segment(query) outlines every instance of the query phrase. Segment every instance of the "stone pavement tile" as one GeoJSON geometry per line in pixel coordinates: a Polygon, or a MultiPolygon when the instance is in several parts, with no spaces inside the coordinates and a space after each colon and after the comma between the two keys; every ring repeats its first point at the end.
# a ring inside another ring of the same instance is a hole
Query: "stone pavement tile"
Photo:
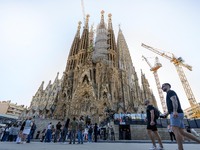
{"type": "MultiPolygon", "coordinates": [[[[76,145],[71,144],[55,143],[45,143],[35,142],[22,144],[18,144],[9,142],[0,142],[0,150],[147,150],[151,147],[151,143],[93,143],[75,144],[76,145]]],[[[200,150],[200,145],[198,144],[184,144],[184,150],[200,150]]],[[[176,144],[164,143],[165,150],[175,150],[177,149],[177,145],[176,144]]]]}

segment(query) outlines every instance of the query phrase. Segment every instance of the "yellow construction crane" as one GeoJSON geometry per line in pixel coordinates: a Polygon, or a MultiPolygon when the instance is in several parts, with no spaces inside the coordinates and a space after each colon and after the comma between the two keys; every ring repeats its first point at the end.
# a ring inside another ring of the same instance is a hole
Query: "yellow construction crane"
{"type": "Polygon", "coordinates": [[[174,56],[174,54],[173,53],[171,57],[168,53],[163,52],[160,50],[144,44],[142,42],[141,46],[159,55],[168,59],[174,64],[180,79],[184,89],[187,97],[188,99],[193,112],[193,117],[196,118],[200,118],[200,112],[199,107],[196,106],[198,105],[191,88],[187,79],[184,72],[182,67],[184,67],[190,70],[191,72],[192,70],[192,66],[189,65],[184,63],[183,59],[180,57],[178,57],[178,58],[174,56]]]}
{"type": "Polygon", "coordinates": [[[155,59],[155,63],[153,67],[152,66],[149,61],[148,61],[146,57],[142,56],[142,58],[146,61],[150,68],[150,72],[151,71],[153,72],[157,87],[157,88],[159,95],[161,103],[161,104],[163,111],[163,112],[167,112],[167,109],[163,93],[163,91],[162,91],[160,82],[157,71],[161,66],[162,68],[162,65],[159,61],[157,56],[155,59]]]}

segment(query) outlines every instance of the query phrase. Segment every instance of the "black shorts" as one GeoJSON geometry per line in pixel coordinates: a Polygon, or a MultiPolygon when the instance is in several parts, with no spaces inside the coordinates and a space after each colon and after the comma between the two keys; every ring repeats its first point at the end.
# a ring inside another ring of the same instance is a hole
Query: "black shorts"
{"type": "Polygon", "coordinates": [[[148,124],[147,127],[148,130],[157,131],[157,125],[156,124],[152,126],[153,125],[148,124]]]}

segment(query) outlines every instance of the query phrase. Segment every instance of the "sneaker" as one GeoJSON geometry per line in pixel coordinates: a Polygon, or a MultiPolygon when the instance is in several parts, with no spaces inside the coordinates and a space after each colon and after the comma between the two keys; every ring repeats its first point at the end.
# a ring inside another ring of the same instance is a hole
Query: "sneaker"
{"type": "Polygon", "coordinates": [[[155,146],[151,146],[153,147],[149,148],[149,150],[157,150],[155,146]]]}
{"type": "Polygon", "coordinates": [[[159,150],[164,150],[164,148],[160,146],[156,149],[159,150]]]}

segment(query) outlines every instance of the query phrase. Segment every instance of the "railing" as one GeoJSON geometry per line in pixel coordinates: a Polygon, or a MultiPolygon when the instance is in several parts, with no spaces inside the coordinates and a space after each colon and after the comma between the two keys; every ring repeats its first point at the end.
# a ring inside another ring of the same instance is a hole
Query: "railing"
{"type": "MultiPolygon", "coordinates": [[[[146,118],[146,114],[115,114],[114,117],[114,124],[117,125],[146,125],[145,118],[146,118]]],[[[183,119],[184,123],[185,126],[189,126],[191,128],[200,128],[200,119],[185,119],[187,118],[183,119]]],[[[170,120],[168,119],[160,118],[158,119],[157,120],[157,127],[160,128],[168,128],[166,127],[170,124],[170,120]]]]}

